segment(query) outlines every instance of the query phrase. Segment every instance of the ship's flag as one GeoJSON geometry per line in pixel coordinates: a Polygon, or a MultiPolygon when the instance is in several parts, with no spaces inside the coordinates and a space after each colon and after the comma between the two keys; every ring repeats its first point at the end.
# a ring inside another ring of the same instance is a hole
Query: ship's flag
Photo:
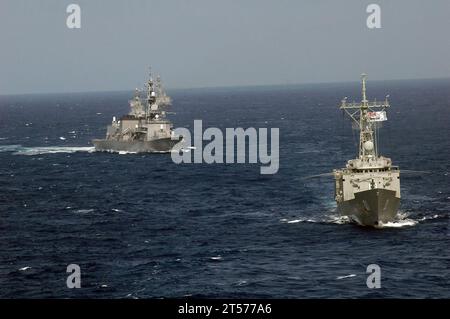
{"type": "Polygon", "coordinates": [[[368,117],[370,122],[375,122],[386,121],[387,119],[386,112],[384,111],[377,111],[375,112],[368,112],[368,117]]]}

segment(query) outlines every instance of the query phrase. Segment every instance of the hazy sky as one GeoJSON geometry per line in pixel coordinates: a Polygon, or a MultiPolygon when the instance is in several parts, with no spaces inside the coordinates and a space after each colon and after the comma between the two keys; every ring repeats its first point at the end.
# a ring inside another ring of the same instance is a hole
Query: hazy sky
{"type": "Polygon", "coordinates": [[[362,0],[172,0],[0,0],[0,94],[40,92],[59,92],[133,89],[144,82],[148,64],[161,73],[167,87],[197,87],[243,85],[285,84],[358,80],[359,74],[364,71],[373,79],[392,79],[450,77],[450,0],[398,0],[394,1],[362,0]],[[66,25],[66,8],[72,2],[81,6],[81,29],[68,29],[66,25]],[[381,6],[381,29],[368,29],[366,7],[374,2],[381,6]]]}

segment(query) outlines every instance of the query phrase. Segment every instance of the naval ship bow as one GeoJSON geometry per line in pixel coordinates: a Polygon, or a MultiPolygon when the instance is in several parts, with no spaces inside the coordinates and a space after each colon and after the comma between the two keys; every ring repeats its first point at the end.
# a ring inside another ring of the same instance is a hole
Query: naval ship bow
{"type": "Polygon", "coordinates": [[[359,153],[357,158],[348,161],[345,168],[333,170],[335,181],[335,198],[340,214],[349,217],[360,225],[375,226],[395,220],[400,202],[400,171],[398,167],[392,165],[391,159],[380,155],[378,148],[377,131],[383,121],[387,121],[386,111],[390,106],[387,95],[383,102],[368,102],[366,95],[366,74],[362,74],[362,99],[360,103],[349,103],[345,97],[342,101],[340,107],[351,119],[355,127],[360,131],[359,142],[359,153]]]}

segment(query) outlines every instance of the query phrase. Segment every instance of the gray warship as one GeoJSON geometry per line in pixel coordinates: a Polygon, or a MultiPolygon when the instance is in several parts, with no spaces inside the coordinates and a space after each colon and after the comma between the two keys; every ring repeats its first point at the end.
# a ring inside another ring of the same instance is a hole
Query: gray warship
{"type": "Polygon", "coordinates": [[[387,121],[386,110],[390,106],[387,95],[383,102],[369,102],[366,97],[366,75],[362,73],[362,99],[360,103],[348,103],[347,98],[343,99],[340,108],[351,118],[354,125],[360,131],[359,148],[359,158],[349,160],[345,168],[333,170],[335,182],[335,198],[339,213],[362,225],[367,226],[378,226],[393,221],[396,217],[400,202],[400,171],[398,166],[393,166],[391,159],[379,155],[378,150],[377,132],[383,121],[387,121]]]}
{"type": "Polygon", "coordinates": [[[155,85],[150,72],[150,77],[146,84],[147,94],[144,102],[140,90],[136,89],[135,95],[133,99],[129,101],[130,107],[130,112],[119,119],[113,117],[111,125],[107,126],[106,139],[93,139],[92,142],[96,151],[140,153],[144,152],[153,153],[166,153],[171,151],[177,143],[181,141],[182,137],[174,135],[173,125],[166,117],[165,107],[171,104],[171,99],[165,94],[159,76],[155,85]]]}

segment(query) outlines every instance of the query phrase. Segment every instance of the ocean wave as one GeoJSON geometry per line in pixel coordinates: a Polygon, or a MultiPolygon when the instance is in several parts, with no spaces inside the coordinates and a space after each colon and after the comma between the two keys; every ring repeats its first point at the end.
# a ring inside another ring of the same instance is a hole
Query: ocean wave
{"type": "Polygon", "coordinates": [[[137,154],[137,152],[123,151],[119,151],[118,154],[121,155],[133,154],[137,154]]]}
{"type": "Polygon", "coordinates": [[[223,257],[221,256],[214,256],[209,258],[211,259],[209,260],[219,261],[223,259],[223,257]]]}
{"type": "Polygon", "coordinates": [[[307,150],[296,151],[293,153],[298,154],[304,154],[315,153],[319,153],[323,152],[322,150],[314,149],[309,150],[305,149],[307,150]]]}
{"type": "Polygon", "coordinates": [[[331,224],[346,224],[351,223],[351,221],[347,216],[333,215],[329,215],[321,218],[303,218],[290,220],[286,219],[281,219],[280,221],[284,223],[292,224],[297,223],[310,223],[331,224]]]}
{"type": "Polygon", "coordinates": [[[74,213],[85,214],[91,213],[94,212],[94,209],[77,209],[79,210],[75,210],[74,213]]]}
{"type": "Polygon", "coordinates": [[[0,152],[12,152],[13,155],[29,155],[27,156],[46,154],[64,153],[87,152],[94,152],[95,148],[93,147],[80,147],[72,146],[74,147],[66,146],[61,146],[29,147],[24,147],[21,145],[0,145],[0,152]]]}
{"type": "Polygon", "coordinates": [[[423,221],[436,219],[440,218],[445,217],[444,215],[434,214],[435,215],[425,216],[417,220],[420,222],[423,221]]]}
{"type": "Polygon", "coordinates": [[[21,145],[0,145],[0,152],[12,152],[16,151],[22,147],[21,145]]]}
{"type": "Polygon", "coordinates": [[[355,277],[358,275],[354,274],[348,274],[350,275],[339,276],[335,278],[338,280],[349,278],[355,277]]]}
{"type": "Polygon", "coordinates": [[[312,219],[299,219],[289,220],[283,219],[280,221],[285,222],[290,224],[295,223],[301,223],[305,222],[314,223],[319,222],[319,221],[312,219]]]}
{"type": "MultiPolygon", "coordinates": [[[[396,220],[386,223],[381,223],[374,227],[379,229],[386,228],[394,228],[411,227],[416,225],[422,222],[444,217],[444,215],[435,214],[418,218],[413,218],[407,213],[403,212],[399,212],[397,216],[396,220]]],[[[327,216],[312,218],[311,217],[305,218],[299,218],[290,220],[288,219],[281,219],[280,221],[287,224],[304,223],[334,224],[349,224],[354,223],[348,216],[334,215],[325,215],[327,216]]]]}
{"type": "Polygon", "coordinates": [[[419,223],[418,222],[418,221],[410,219],[405,219],[407,220],[401,220],[390,222],[384,223],[380,222],[379,225],[373,226],[376,228],[397,228],[414,226],[419,223]]]}

